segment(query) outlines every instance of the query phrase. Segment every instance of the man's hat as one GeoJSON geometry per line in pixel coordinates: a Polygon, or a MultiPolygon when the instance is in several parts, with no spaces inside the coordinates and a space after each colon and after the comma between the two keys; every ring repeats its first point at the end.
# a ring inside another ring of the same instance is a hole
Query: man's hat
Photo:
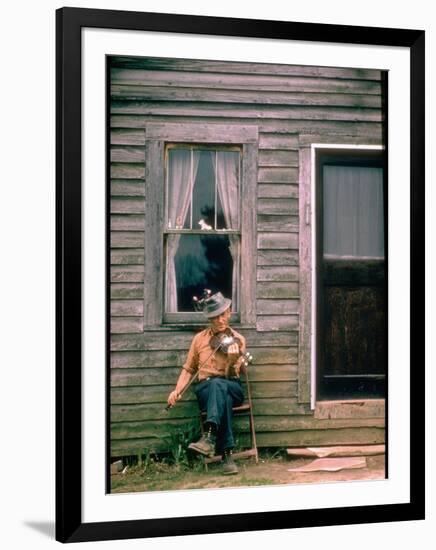
{"type": "Polygon", "coordinates": [[[203,312],[207,318],[215,317],[219,315],[229,308],[231,304],[231,300],[223,296],[221,292],[217,292],[208,298],[204,300],[203,312]]]}

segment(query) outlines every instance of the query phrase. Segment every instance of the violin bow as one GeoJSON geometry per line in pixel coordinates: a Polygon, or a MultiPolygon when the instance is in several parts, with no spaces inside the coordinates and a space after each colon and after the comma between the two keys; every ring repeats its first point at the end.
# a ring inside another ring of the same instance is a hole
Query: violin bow
{"type": "Polygon", "coordinates": [[[175,404],[173,405],[167,404],[166,408],[165,406],[165,411],[168,411],[178,403],[182,398],[185,393],[196,379],[198,378],[200,370],[200,368],[204,366],[212,357],[219,349],[222,345],[222,341],[219,344],[212,352],[203,363],[200,364],[198,368],[196,373],[194,374],[186,385],[180,393],[178,398],[175,404]]]}

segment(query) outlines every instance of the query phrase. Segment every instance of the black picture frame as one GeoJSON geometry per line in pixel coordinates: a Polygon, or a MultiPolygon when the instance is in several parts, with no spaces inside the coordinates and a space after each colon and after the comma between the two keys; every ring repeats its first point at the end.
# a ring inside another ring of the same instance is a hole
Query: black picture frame
{"type": "Polygon", "coordinates": [[[424,187],[425,165],[424,161],[425,33],[419,30],[350,26],[150,13],[70,8],[61,8],[56,13],[56,176],[57,183],[56,302],[56,540],[63,542],[74,542],[197,534],[319,526],[385,522],[424,519],[424,426],[425,403],[424,354],[424,307],[425,301],[424,278],[424,187]],[[411,122],[410,149],[411,171],[410,188],[411,244],[410,395],[410,501],[406,503],[338,508],[215,515],[212,522],[207,516],[82,523],[81,421],[82,301],[82,256],[81,119],[82,115],[81,94],[81,31],[83,27],[93,28],[139,30],[147,31],[340,43],[395,46],[410,49],[411,68],[410,91],[411,122]]]}

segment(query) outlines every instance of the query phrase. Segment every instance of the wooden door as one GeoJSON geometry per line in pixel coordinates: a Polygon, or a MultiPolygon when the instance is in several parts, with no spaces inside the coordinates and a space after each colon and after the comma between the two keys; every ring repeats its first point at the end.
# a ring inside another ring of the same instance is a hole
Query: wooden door
{"type": "Polygon", "coordinates": [[[318,250],[318,296],[317,327],[318,331],[317,400],[384,397],[387,361],[386,222],[386,189],[385,185],[383,155],[379,152],[351,153],[347,151],[325,152],[317,158],[318,250]]]}

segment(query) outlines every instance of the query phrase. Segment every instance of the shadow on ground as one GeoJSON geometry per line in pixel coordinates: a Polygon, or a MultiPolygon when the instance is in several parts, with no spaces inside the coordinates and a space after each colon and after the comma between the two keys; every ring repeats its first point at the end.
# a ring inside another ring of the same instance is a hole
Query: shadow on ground
{"type": "Polygon", "coordinates": [[[49,538],[55,538],[55,526],[54,522],[44,522],[28,521],[24,521],[24,525],[44,535],[49,538]]]}

